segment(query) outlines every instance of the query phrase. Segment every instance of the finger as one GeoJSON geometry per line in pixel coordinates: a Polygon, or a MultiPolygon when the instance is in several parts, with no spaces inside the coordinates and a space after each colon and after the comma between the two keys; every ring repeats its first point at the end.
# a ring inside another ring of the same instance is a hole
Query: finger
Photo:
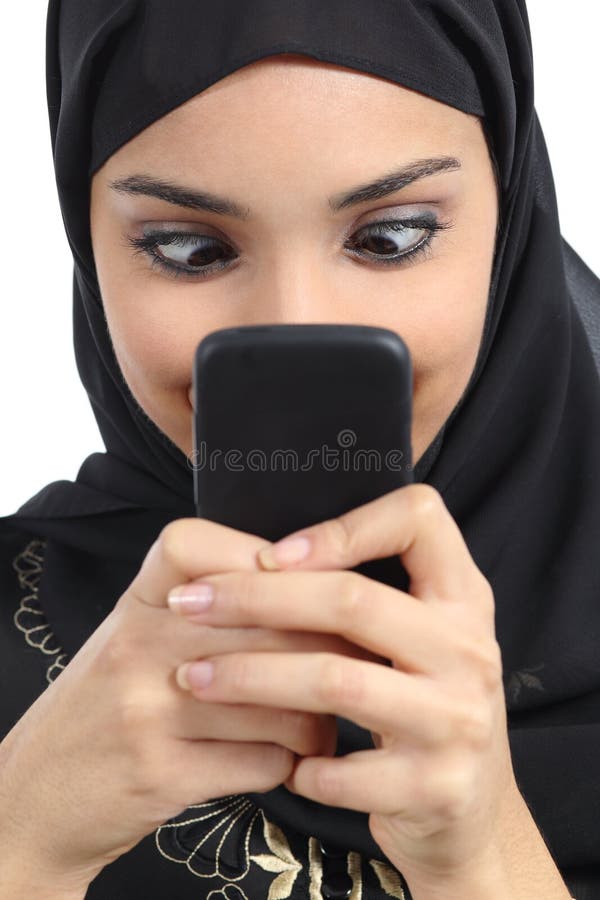
{"type": "Polygon", "coordinates": [[[497,662],[496,641],[462,627],[454,627],[435,610],[410,595],[374,581],[359,573],[335,570],[330,572],[305,571],[248,573],[233,572],[203,577],[202,584],[212,587],[213,602],[201,612],[188,612],[195,597],[201,593],[194,582],[174,589],[169,596],[169,606],[200,628],[207,626],[234,628],[253,627],[294,632],[311,632],[341,636],[351,645],[363,647],[376,657],[390,659],[406,671],[450,674],[476,662],[497,662]]]}
{"type": "Polygon", "coordinates": [[[370,814],[395,815],[409,814],[412,809],[419,809],[415,799],[419,779],[415,775],[415,764],[411,755],[383,749],[376,749],[355,752],[334,759],[309,757],[297,760],[294,770],[285,783],[288,790],[325,805],[344,808],[370,814]],[[378,777],[373,777],[375,771],[378,777]]]}
{"type": "Polygon", "coordinates": [[[234,570],[257,570],[256,551],[264,545],[264,539],[203,519],[176,519],[164,528],[146,556],[140,570],[125,594],[134,597],[146,604],[157,607],[166,607],[168,591],[175,585],[199,577],[207,572],[218,572],[234,570]]]}
{"type": "MultiPolygon", "coordinates": [[[[263,743],[201,742],[182,740],[170,745],[170,766],[176,776],[170,786],[170,796],[180,809],[217,797],[267,791],[279,786],[291,774],[295,758],[291,751],[279,745],[263,743]],[[210,795],[206,794],[206,784],[210,784],[210,795]]],[[[160,821],[164,822],[167,817],[163,816],[160,821]]]]}
{"type": "Polygon", "coordinates": [[[279,542],[260,549],[259,558],[262,568],[347,569],[372,559],[384,558],[399,554],[411,580],[411,593],[424,600],[465,596],[484,579],[471,557],[460,531],[447,509],[439,493],[431,486],[419,483],[400,488],[344,514],[295,533],[279,542]],[[305,549],[307,555],[294,561],[294,553],[305,549]]]}
{"type": "Polygon", "coordinates": [[[375,663],[328,654],[239,653],[182,665],[176,672],[177,683],[199,700],[228,704],[247,704],[330,714],[349,719],[364,728],[384,735],[397,734],[414,744],[437,744],[453,739],[456,727],[473,718],[473,706],[465,692],[464,708],[449,714],[448,698],[428,681],[375,663]]]}
{"type": "Polygon", "coordinates": [[[203,623],[173,616],[169,622],[162,623],[151,644],[146,644],[147,651],[156,659],[160,659],[168,668],[174,670],[183,663],[193,659],[239,652],[285,652],[296,653],[323,652],[336,653],[362,659],[378,658],[367,649],[334,634],[321,634],[264,627],[243,626],[221,627],[209,622],[203,623]]]}
{"type": "Polygon", "coordinates": [[[198,740],[275,743],[285,747],[299,755],[332,756],[335,752],[337,743],[337,724],[334,716],[307,713],[303,711],[251,706],[199,703],[193,696],[185,694],[170,714],[164,724],[169,733],[178,738],[198,740]]]}
{"type": "Polygon", "coordinates": [[[333,759],[308,757],[299,759],[285,784],[288,790],[324,804],[351,809],[361,812],[403,818],[414,825],[425,824],[428,834],[440,831],[461,816],[465,815],[476,794],[475,771],[463,754],[451,756],[441,756],[425,765],[418,755],[395,748],[360,751],[333,759]]]}

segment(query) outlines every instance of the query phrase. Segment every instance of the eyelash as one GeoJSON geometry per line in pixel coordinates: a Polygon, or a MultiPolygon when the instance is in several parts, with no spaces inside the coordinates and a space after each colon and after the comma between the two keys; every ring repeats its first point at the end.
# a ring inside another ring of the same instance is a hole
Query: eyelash
{"type": "MultiPolygon", "coordinates": [[[[128,244],[134,249],[134,255],[142,254],[150,257],[151,265],[163,271],[170,277],[177,279],[182,278],[194,281],[200,280],[228,267],[233,260],[228,260],[212,263],[202,268],[187,269],[166,261],[157,251],[158,246],[175,246],[186,247],[201,238],[228,246],[225,242],[215,237],[194,232],[172,231],[150,232],[141,237],[127,239],[128,244]]],[[[452,223],[442,223],[430,217],[422,217],[403,220],[390,220],[372,223],[359,229],[356,235],[379,236],[391,231],[402,232],[408,230],[419,229],[427,231],[427,235],[412,249],[392,257],[378,256],[369,252],[355,253],[359,258],[368,261],[378,267],[409,265],[428,254],[436,234],[452,227],[452,223]]]]}

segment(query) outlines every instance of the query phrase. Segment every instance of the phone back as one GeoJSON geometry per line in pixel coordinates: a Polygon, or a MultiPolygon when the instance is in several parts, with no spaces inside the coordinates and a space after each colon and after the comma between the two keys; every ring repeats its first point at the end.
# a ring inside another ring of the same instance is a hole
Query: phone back
{"type": "Polygon", "coordinates": [[[404,343],[394,332],[362,325],[255,325],[212,332],[199,344],[194,366],[195,444],[192,459],[197,515],[273,540],[369,501],[412,481],[410,434],[411,428],[412,378],[410,356],[404,343]]]}

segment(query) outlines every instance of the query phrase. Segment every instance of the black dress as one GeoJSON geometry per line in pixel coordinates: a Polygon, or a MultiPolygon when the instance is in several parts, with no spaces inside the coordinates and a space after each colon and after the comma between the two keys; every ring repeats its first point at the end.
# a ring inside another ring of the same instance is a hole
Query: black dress
{"type": "MultiPolygon", "coordinates": [[[[332,853],[315,838],[281,829],[247,798],[240,794],[192,806],[156,830],[100,873],[87,890],[88,900],[160,900],[222,898],[230,900],[254,900],[260,898],[364,898],[410,898],[410,894],[399,873],[381,861],[362,858],[357,852],[332,853]]],[[[45,542],[23,532],[0,532],[0,663],[4,688],[0,710],[0,737],[4,737],[48,685],[55,680],[70,660],[62,648],[45,613],[39,587],[43,573],[45,542]]]]}
{"type": "MultiPolygon", "coordinates": [[[[350,852],[332,854],[316,838],[286,829],[268,820],[263,811],[243,796],[232,796],[190,807],[143,839],[137,846],[104,869],[91,885],[86,896],[92,900],[133,900],[143,896],[147,900],[222,897],[232,900],[267,898],[319,900],[323,897],[347,897],[377,900],[390,897],[410,899],[410,892],[400,873],[385,863],[350,852]]],[[[0,528],[0,665],[3,689],[0,707],[0,739],[6,735],[45,688],[58,677],[69,661],[45,612],[40,582],[43,574],[45,541],[24,531],[0,528]]],[[[594,277],[579,265],[570,247],[564,244],[565,265],[570,287],[600,370],[600,334],[596,306],[600,302],[594,277]]],[[[600,900],[600,868],[591,866],[561,871],[576,900],[600,900]]],[[[509,683],[516,690],[527,690],[527,682],[509,683]]],[[[535,691],[535,673],[529,688],[535,691]]]]}
{"type": "MultiPolygon", "coordinates": [[[[600,580],[597,551],[600,531],[600,386],[594,366],[600,355],[600,298],[597,280],[562,241],[550,163],[533,102],[532,50],[524,0],[439,0],[294,2],[283,7],[280,0],[207,4],[182,0],[180,16],[163,2],[50,0],[47,25],[47,85],[52,145],[62,214],[74,259],[73,301],[76,359],[108,452],[86,459],[75,483],[59,482],[41,492],[0,527],[0,659],[4,688],[0,714],[0,737],[7,732],[69,661],[60,641],[75,651],[109,611],[153,541],[157,514],[169,506],[173,518],[193,513],[191,475],[185,456],[144,415],[125,385],[109,339],[91,244],[89,198],[90,179],[120,146],[172,109],[246,63],[277,52],[296,52],[386,78],[482,119],[498,177],[501,215],[484,334],[472,380],[444,427],[443,448],[421,476],[440,491],[475,560],[495,591],[498,639],[503,654],[511,747],[517,781],[576,900],[600,900],[600,753],[600,656],[598,652],[600,580]],[[84,604],[74,583],[92,583],[84,604]]],[[[92,900],[174,898],[362,898],[404,897],[401,876],[379,858],[364,822],[352,841],[348,812],[327,807],[301,825],[295,805],[276,791],[270,802],[236,796],[189,808],[103,870],[87,892],[92,900]],[[319,828],[327,851],[336,841],[343,850],[332,856],[310,835],[319,828]]]]}

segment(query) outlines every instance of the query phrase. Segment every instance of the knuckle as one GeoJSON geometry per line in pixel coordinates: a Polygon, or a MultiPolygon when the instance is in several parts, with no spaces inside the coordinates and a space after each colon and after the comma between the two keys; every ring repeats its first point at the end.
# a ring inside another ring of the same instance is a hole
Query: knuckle
{"type": "Polygon", "coordinates": [[[340,796],[342,787],[339,773],[336,770],[337,767],[327,764],[317,766],[314,775],[315,785],[320,802],[334,806],[339,805],[340,796]]]}
{"type": "Polygon", "coordinates": [[[501,649],[498,643],[495,639],[486,638],[482,639],[475,638],[471,635],[467,636],[461,635],[458,639],[459,645],[457,649],[460,656],[471,674],[470,679],[471,684],[479,686],[487,693],[495,691],[502,682],[503,669],[501,649]]]}
{"type": "Polygon", "coordinates": [[[189,545],[190,537],[190,522],[196,522],[196,520],[182,519],[176,519],[166,524],[161,531],[157,539],[157,548],[161,559],[169,563],[177,565],[184,557],[185,553],[185,548],[189,545]]]}
{"type": "Polygon", "coordinates": [[[268,744],[269,758],[265,762],[265,768],[267,771],[272,768],[284,770],[288,775],[293,767],[294,759],[289,749],[277,743],[268,744]]]}
{"type": "Polygon", "coordinates": [[[345,627],[352,626],[361,616],[364,611],[365,601],[365,590],[364,577],[356,573],[347,570],[343,570],[333,573],[335,595],[337,602],[336,614],[339,622],[345,627]]]}
{"type": "Polygon", "coordinates": [[[252,616],[256,606],[257,594],[256,581],[250,574],[238,573],[235,577],[235,581],[232,585],[232,590],[227,599],[229,602],[234,601],[238,611],[243,617],[252,616]]]}
{"type": "Polygon", "coordinates": [[[487,613],[493,617],[495,616],[495,611],[496,607],[493,589],[489,581],[478,568],[475,567],[476,589],[480,607],[487,613]]]}
{"type": "Polygon", "coordinates": [[[358,665],[339,656],[325,654],[320,669],[320,676],[317,690],[320,701],[337,712],[354,709],[362,700],[365,692],[364,679],[358,665]]]}
{"type": "Polygon", "coordinates": [[[266,789],[275,787],[287,778],[291,773],[294,767],[294,757],[290,750],[282,745],[273,743],[268,745],[263,749],[266,751],[261,761],[261,768],[268,787],[266,789]]]}
{"type": "MultiPolygon", "coordinates": [[[[286,747],[274,743],[272,744],[263,744],[260,753],[260,758],[254,763],[251,781],[244,773],[244,780],[246,784],[254,782],[253,789],[259,792],[263,792],[271,790],[282,784],[293,772],[295,763],[294,753],[286,747]]],[[[223,793],[230,792],[229,783],[224,786],[223,793]]],[[[248,790],[247,786],[244,790],[248,790]]]]}
{"type": "Polygon", "coordinates": [[[281,733],[290,735],[294,751],[302,755],[310,755],[314,754],[320,743],[318,720],[314,714],[303,711],[288,710],[281,713],[281,733]]]}
{"type": "Polygon", "coordinates": [[[335,561],[342,563],[347,559],[351,557],[354,549],[355,535],[348,518],[345,514],[328,520],[320,525],[324,530],[325,541],[328,551],[332,552],[335,561]]]}
{"type": "MultiPolygon", "coordinates": [[[[232,782],[236,789],[234,793],[238,794],[249,791],[264,792],[274,789],[289,777],[294,768],[295,758],[291,750],[279,744],[263,742],[260,746],[254,745],[242,756],[230,758],[230,762],[225,766],[217,766],[210,780],[210,796],[220,796],[232,794],[232,782]]],[[[186,800],[183,806],[190,803],[186,800]]]]}
{"type": "Polygon", "coordinates": [[[418,518],[427,520],[438,517],[443,506],[443,502],[440,494],[434,487],[426,483],[418,483],[410,486],[410,491],[407,496],[413,512],[418,518]]]}
{"type": "MultiPolygon", "coordinates": [[[[228,661],[228,672],[227,677],[228,687],[231,691],[234,699],[238,699],[242,703],[244,698],[252,693],[252,689],[255,679],[253,671],[252,661],[248,656],[242,655],[232,655],[228,661]]],[[[222,672],[221,677],[226,673],[222,672]]]]}
{"type": "Polygon", "coordinates": [[[430,768],[423,778],[421,802],[422,808],[426,809],[445,822],[458,820],[464,816],[472,800],[472,775],[467,765],[461,761],[448,761],[443,765],[438,765],[430,768]]]}
{"type": "Polygon", "coordinates": [[[484,690],[488,693],[493,693],[502,685],[503,673],[503,666],[501,649],[497,641],[494,641],[489,648],[487,656],[482,660],[481,671],[481,679],[484,690]]]}
{"type": "Polygon", "coordinates": [[[463,702],[454,708],[452,717],[454,725],[454,735],[459,744],[475,751],[481,750],[488,747],[493,737],[493,724],[490,711],[482,705],[474,702],[468,703],[463,702]]]}
{"type": "Polygon", "coordinates": [[[144,737],[150,727],[156,723],[156,711],[150,708],[142,697],[130,693],[126,696],[122,697],[116,708],[115,713],[116,724],[120,733],[131,747],[141,747],[145,744],[144,737]]]}
{"type": "Polygon", "coordinates": [[[103,671],[110,677],[120,679],[124,676],[131,674],[138,668],[138,649],[135,638],[131,634],[121,631],[110,638],[103,646],[100,660],[103,671]]]}
{"type": "Polygon", "coordinates": [[[483,644],[476,644],[471,650],[471,661],[477,673],[478,681],[485,693],[490,693],[495,691],[502,682],[503,668],[501,650],[497,641],[488,641],[483,644]]]}

